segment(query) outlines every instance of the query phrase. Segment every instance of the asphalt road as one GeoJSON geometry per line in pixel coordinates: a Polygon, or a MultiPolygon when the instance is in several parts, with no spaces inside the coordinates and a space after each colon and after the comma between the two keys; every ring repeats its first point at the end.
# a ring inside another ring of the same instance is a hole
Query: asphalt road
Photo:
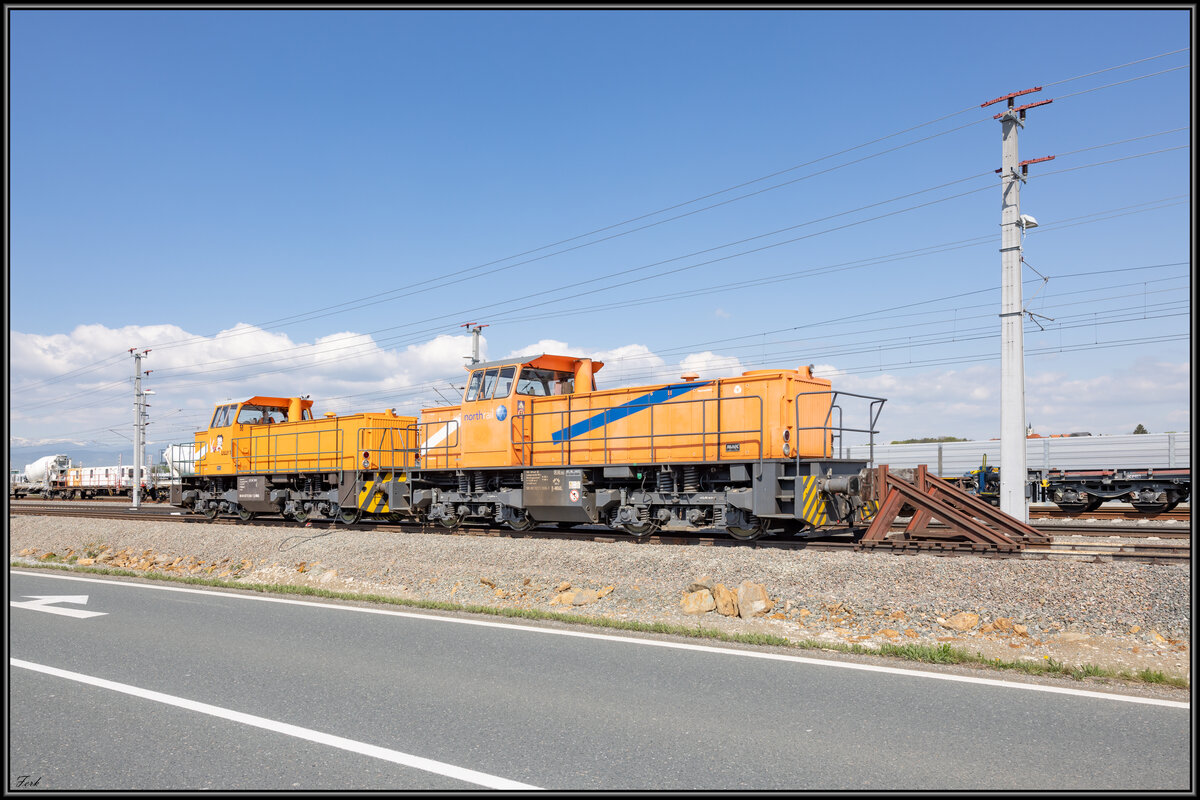
{"type": "Polygon", "coordinates": [[[1191,790],[1190,707],[1183,704],[901,669],[872,667],[763,650],[723,647],[573,628],[131,581],[10,572],[10,790],[475,790],[486,788],[581,790],[1191,790]],[[103,612],[86,618],[51,612],[51,608],[103,612]]]}

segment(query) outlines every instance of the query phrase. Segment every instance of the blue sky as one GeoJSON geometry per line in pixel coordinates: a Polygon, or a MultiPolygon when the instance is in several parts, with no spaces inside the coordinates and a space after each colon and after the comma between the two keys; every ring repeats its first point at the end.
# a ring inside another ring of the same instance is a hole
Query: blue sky
{"type": "Polygon", "coordinates": [[[132,418],[131,347],[150,348],[151,450],[189,438],[222,399],[311,393],[319,411],[418,410],[449,398],[472,346],[462,323],[483,324],[485,358],[542,350],[602,357],[601,386],[672,381],[690,369],[708,377],[812,363],[841,390],[886,397],[880,438],[999,436],[1000,126],[982,101],[1041,84],[1020,139],[1020,158],[1058,157],[1031,167],[1021,206],[1041,223],[1025,237],[1026,351],[1027,419],[1039,433],[1190,430],[1192,10],[1139,10],[84,10],[10,9],[9,226],[10,446],[128,445],[132,418]]]}

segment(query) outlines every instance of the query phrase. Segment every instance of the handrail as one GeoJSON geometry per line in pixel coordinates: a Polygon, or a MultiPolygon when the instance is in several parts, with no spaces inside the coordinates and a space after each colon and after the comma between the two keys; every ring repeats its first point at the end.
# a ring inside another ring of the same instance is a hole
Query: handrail
{"type": "MultiPolygon", "coordinates": [[[[345,431],[339,426],[331,429],[312,430],[308,428],[292,431],[272,431],[240,437],[233,440],[232,459],[236,471],[278,471],[280,461],[290,461],[295,465],[294,470],[299,472],[310,471],[320,471],[328,468],[322,463],[327,459],[337,462],[350,459],[350,469],[354,469],[354,456],[345,456],[343,447],[345,431]],[[315,436],[317,451],[300,451],[298,436],[315,436]],[[296,438],[296,449],[280,454],[280,444],[287,437],[296,438]],[[322,443],[327,440],[331,433],[334,437],[334,448],[322,448],[322,443]],[[248,441],[244,454],[238,444],[248,441]],[[260,451],[260,444],[264,444],[265,454],[260,451]]],[[[347,469],[344,465],[335,469],[347,469]]]]}
{"type": "Polygon", "coordinates": [[[510,428],[510,443],[519,453],[521,463],[530,466],[536,445],[558,446],[559,465],[570,464],[570,445],[577,440],[586,443],[590,449],[601,446],[603,460],[599,462],[588,462],[591,467],[615,464],[612,458],[613,443],[634,440],[649,440],[642,447],[650,451],[650,462],[657,463],[655,449],[669,446],[660,440],[699,436],[701,453],[705,453],[709,447],[716,447],[716,460],[744,460],[743,457],[725,459],[721,448],[722,438],[741,434],[757,436],[758,459],[761,465],[765,452],[763,397],[757,396],[698,398],[635,406],[628,404],[571,410],[569,398],[567,408],[554,410],[522,412],[513,416],[510,428]],[[534,426],[533,418],[558,416],[558,431],[569,430],[571,414],[586,414],[592,419],[601,417],[599,438],[582,439],[586,433],[591,433],[594,428],[576,436],[565,435],[558,439],[524,439],[524,421],[528,418],[531,437],[534,426]],[[681,406],[699,403],[701,412],[700,429],[669,433],[656,433],[654,427],[656,409],[677,409],[681,406]],[[721,403],[757,401],[759,422],[757,428],[723,430],[719,427],[721,403]],[[608,428],[610,411],[632,408],[649,411],[648,433],[612,436],[608,428]],[[717,430],[708,430],[708,404],[717,404],[717,430]],[[521,441],[516,440],[516,432],[521,430],[521,441]],[[715,445],[708,442],[709,437],[716,437],[715,445]]]}
{"type": "Polygon", "coordinates": [[[374,450],[377,454],[376,461],[381,469],[411,469],[418,460],[419,450],[417,444],[417,427],[415,423],[402,427],[392,426],[369,426],[360,428],[357,452],[374,450]],[[412,443],[411,447],[396,447],[394,441],[398,433],[406,434],[405,440],[412,443]],[[379,439],[379,443],[372,445],[367,437],[382,434],[379,439]],[[385,439],[392,444],[385,449],[383,443],[385,439]],[[397,466],[397,454],[402,455],[397,466]],[[385,453],[390,457],[387,459],[382,458],[385,453]],[[391,466],[383,467],[384,462],[391,466]]]}
{"type": "MultiPolygon", "coordinates": [[[[828,441],[828,457],[834,458],[833,443],[834,438],[838,443],[838,458],[842,458],[844,436],[845,432],[854,432],[867,433],[869,437],[869,448],[873,462],[874,437],[878,432],[876,425],[886,399],[837,390],[802,392],[795,395],[793,399],[795,408],[795,425],[798,435],[801,430],[819,430],[829,435],[828,440],[822,435],[822,452],[826,450],[826,441],[828,441]],[[830,395],[830,404],[822,426],[800,426],[800,411],[799,396],[830,395]],[[853,428],[845,427],[842,407],[837,401],[839,397],[856,398],[870,401],[868,411],[868,428],[853,428]],[[834,408],[838,414],[838,424],[835,429],[831,424],[834,408]]],[[[800,452],[797,446],[796,463],[799,464],[800,452]]]]}

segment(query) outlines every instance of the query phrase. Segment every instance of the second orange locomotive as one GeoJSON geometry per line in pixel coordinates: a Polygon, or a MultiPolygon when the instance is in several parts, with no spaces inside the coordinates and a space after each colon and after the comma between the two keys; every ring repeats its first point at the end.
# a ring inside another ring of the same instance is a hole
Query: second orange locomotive
{"type": "MultiPolygon", "coordinates": [[[[300,521],[319,516],[352,523],[366,516],[436,523],[450,528],[466,523],[501,523],[518,530],[545,523],[607,525],[641,538],[655,531],[720,527],[745,540],[776,532],[796,533],[861,523],[874,511],[861,482],[866,462],[835,457],[847,429],[841,426],[841,398],[858,396],[832,391],[830,381],[812,376],[811,369],[751,371],[737,377],[703,380],[687,374],[680,383],[598,390],[594,378],[604,364],[585,358],[546,354],[473,364],[460,405],[423,409],[419,418],[398,416],[391,412],[314,418],[308,399],[264,397],[218,406],[208,429],[197,433],[190,461],[172,492],[172,503],[207,515],[277,513],[300,521]]],[[[883,399],[863,398],[869,405],[868,427],[854,429],[871,435],[883,399]]]]}

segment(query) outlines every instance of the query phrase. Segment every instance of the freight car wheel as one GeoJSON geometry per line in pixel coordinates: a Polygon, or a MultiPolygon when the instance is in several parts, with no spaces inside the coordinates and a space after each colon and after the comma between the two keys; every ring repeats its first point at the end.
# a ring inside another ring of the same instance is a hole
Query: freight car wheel
{"type": "Polygon", "coordinates": [[[237,512],[238,518],[243,522],[248,522],[252,520],[256,517],[256,513],[243,507],[239,506],[237,512]]]}
{"type": "Polygon", "coordinates": [[[1132,505],[1135,510],[1141,514],[1151,516],[1162,513],[1168,509],[1169,504],[1164,502],[1162,503],[1133,503],[1132,505]]]}
{"type": "Polygon", "coordinates": [[[1087,510],[1088,504],[1083,502],[1071,503],[1061,503],[1056,503],[1061,510],[1069,514],[1075,514],[1082,513],[1087,510]]]}

